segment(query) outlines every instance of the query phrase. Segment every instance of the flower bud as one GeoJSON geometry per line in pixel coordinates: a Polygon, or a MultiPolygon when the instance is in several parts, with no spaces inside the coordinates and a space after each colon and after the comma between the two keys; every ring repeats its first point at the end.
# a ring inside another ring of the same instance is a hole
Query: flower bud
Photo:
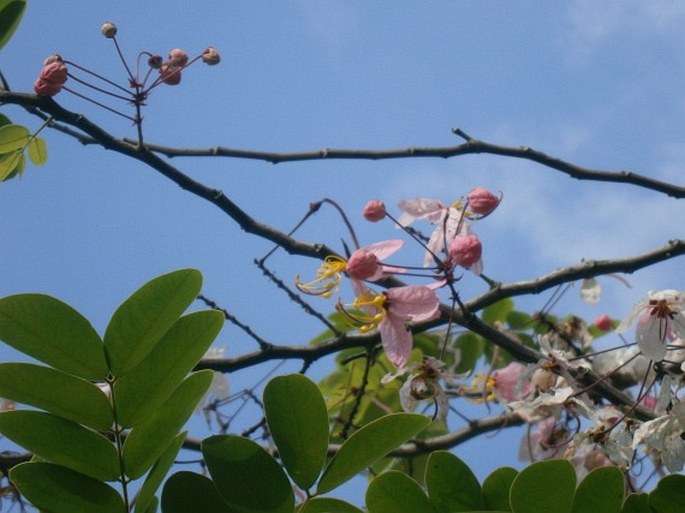
{"type": "Polygon", "coordinates": [[[604,314],[597,317],[594,321],[594,326],[603,331],[608,331],[613,329],[613,322],[611,318],[606,314],[604,314]]]}
{"type": "Polygon", "coordinates": [[[110,39],[115,37],[117,33],[117,27],[114,23],[110,22],[106,22],[101,25],[101,32],[103,36],[110,39]]]}
{"type": "Polygon", "coordinates": [[[375,254],[365,249],[357,249],[351,256],[346,265],[346,271],[351,278],[361,280],[367,280],[376,274],[379,265],[379,261],[375,254]]]}
{"type": "Polygon", "coordinates": [[[59,60],[53,59],[50,63],[44,65],[38,78],[34,83],[34,91],[38,94],[44,96],[53,96],[60,92],[63,84],[67,81],[67,68],[61,59],[59,60]]]}
{"type": "Polygon", "coordinates": [[[188,57],[187,53],[179,49],[174,49],[170,51],[168,64],[171,65],[181,67],[185,66],[188,62],[188,57]]]}
{"type": "Polygon", "coordinates": [[[482,187],[478,186],[468,193],[467,197],[469,210],[474,213],[483,216],[490,214],[498,205],[501,199],[496,196],[488,190],[482,187]]]}
{"type": "Polygon", "coordinates": [[[158,55],[153,55],[149,57],[148,62],[149,67],[153,69],[160,69],[163,63],[163,59],[162,56],[158,55]]]}
{"type": "Polygon", "coordinates": [[[365,206],[363,210],[363,215],[366,220],[372,222],[377,222],[381,220],[385,217],[386,213],[385,207],[384,203],[379,200],[370,200],[365,206]]]}
{"type": "Polygon", "coordinates": [[[204,50],[201,56],[204,63],[214,66],[220,62],[220,55],[214,47],[209,47],[204,50]]]}
{"type": "Polygon", "coordinates": [[[482,251],[482,245],[477,236],[473,235],[459,235],[454,238],[450,244],[449,251],[449,255],[455,263],[465,268],[470,268],[481,259],[482,251]]]}
{"type": "Polygon", "coordinates": [[[161,66],[159,70],[162,82],[168,85],[178,85],[181,80],[181,68],[182,67],[166,63],[161,66]]]}

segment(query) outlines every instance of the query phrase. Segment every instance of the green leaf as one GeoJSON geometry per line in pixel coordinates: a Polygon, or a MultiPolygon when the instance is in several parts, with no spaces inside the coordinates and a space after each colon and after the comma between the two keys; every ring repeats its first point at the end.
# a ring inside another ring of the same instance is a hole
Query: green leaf
{"type": "Polygon", "coordinates": [[[103,345],[98,335],[87,319],[68,305],[50,296],[39,294],[19,294],[0,299],[0,339],[16,349],[59,370],[85,379],[104,380],[109,372],[104,356],[103,345]]]}
{"type": "Polygon", "coordinates": [[[99,480],[109,481],[118,479],[120,474],[118,456],[114,445],[105,437],[76,423],[45,412],[16,410],[0,413],[0,433],[21,446],[46,460],[69,468],[99,480]]]}
{"type": "Polygon", "coordinates": [[[294,493],[285,473],[272,456],[252,440],[234,435],[216,435],[202,441],[202,451],[210,474],[220,494],[230,508],[246,513],[292,513],[294,505],[294,493]]]}
{"type": "Polygon", "coordinates": [[[509,500],[511,485],[518,473],[514,468],[508,467],[502,467],[492,472],[484,481],[481,489],[484,505],[484,507],[494,510],[511,511],[509,500]]]}
{"type": "Polygon", "coordinates": [[[120,495],[111,487],[100,481],[61,466],[43,462],[26,462],[12,468],[9,473],[10,478],[20,491],[34,506],[51,513],[121,513],[125,511],[124,503],[120,495]]]}
{"type": "Polygon", "coordinates": [[[234,513],[222,499],[212,481],[208,478],[202,475],[186,471],[181,471],[171,475],[165,483],[161,497],[162,513],[234,513]]]}
{"type": "Polygon", "coordinates": [[[316,497],[307,500],[302,508],[298,510],[298,513],[364,513],[360,509],[346,502],[336,498],[320,497],[316,497]]]}
{"type": "Polygon", "coordinates": [[[605,513],[619,513],[623,502],[624,488],[624,477],[621,471],[615,467],[599,467],[590,472],[582,481],[577,488],[573,502],[572,513],[600,512],[605,513]]]}
{"type": "Polygon", "coordinates": [[[213,377],[213,370],[204,370],[192,374],[182,382],[163,405],[155,411],[141,424],[132,429],[126,439],[124,446],[124,457],[126,473],[131,479],[136,479],[142,476],[164,452],[188,419],[196,406],[211,384],[213,377]]]}
{"type": "MultiPolygon", "coordinates": [[[[13,124],[0,127],[0,154],[10,153],[23,150],[29,142],[31,137],[30,131],[24,126],[13,124]]],[[[0,20],[0,26],[3,24],[0,20]]]]}
{"type": "Polygon", "coordinates": [[[430,501],[438,511],[451,512],[461,512],[480,509],[484,509],[481,493],[481,487],[476,477],[466,464],[456,456],[446,451],[436,451],[431,454],[427,463],[425,481],[430,501]]]}
{"type": "Polygon", "coordinates": [[[23,157],[23,153],[19,150],[14,152],[8,153],[0,155],[0,181],[4,181],[13,177],[20,170],[23,157]]]}
{"type": "Polygon", "coordinates": [[[649,505],[649,495],[645,493],[634,493],[627,496],[620,513],[654,513],[654,510],[651,509],[649,505]]]}
{"type": "Polygon", "coordinates": [[[224,320],[223,313],[216,311],[201,311],[186,315],[177,321],[154,347],[152,351],[130,372],[117,380],[114,386],[114,396],[117,402],[118,422],[125,427],[132,427],[138,425],[163,404],[193,368],[205,353],[220,331],[224,320]]]}
{"type": "Polygon", "coordinates": [[[44,165],[47,161],[47,147],[46,143],[44,139],[36,136],[31,139],[27,147],[27,151],[29,158],[34,165],[39,166],[44,165]]]}
{"type": "Polygon", "coordinates": [[[27,363],[1,363],[0,368],[0,396],[21,403],[40,408],[59,416],[85,425],[99,431],[104,431],[112,427],[113,419],[112,409],[106,395],[98,387],[87,381],[51,368],[27,363]]]}
{"type": "Polygon", "coordinates": [[[685,476],[676,474],[671,474],[660,479],[656,487],[649,495],[649,506],[653,509],[654,513],[682,513],[685,509],[685,476]]]}
{"type": "Polygon", "coordinates": [[[325,470],[318,485],[317,494],[325,493],[335,488],[383,457],[407,440],[418,434],[430,424],[430,419],[422,415],[406,413],[393,413],[380,418],[364,426],[354,433],[343,443],[338,452],[331,460],[325,470]]]}
{"type": "Polygon", "coordinates": [[[367,489],[365,502],[369,513],[436,513],[436,510],[428,499],[418,483],[399,471],[388,471],[373,479],[367,489]]]}
{"type": "Polygon", "coordinates": [[[504,298],[489,306],[484,309],[481,316],[483,321],[486,323],[491,324],[495,322],[505,322],[509,313],[513,310],[514,302],[511,298],[504,298]]]}
{"type": "Polygon", "coordinates": [[[476,363],[483,353],[483,339],[475,334],[470,332],[468,332],[459,336],[456,341],[456,346],[460,353],[461,357],[459,362],[454,372],[459,373],[464,373],[475,369],[476,363]]]}
{"type": "MultiPolygon", "coordinates": [[[[0,127],[7,125],[12,124],[11,120],[6,116],[4,114],[0,114],[0,127]]],[[[5,2],[8,0],[0,0],[0,6],[5,2]]]]}
{"type": "Polygon", "coordinates": [[[533,319],[528,313],[512,310],[507,315],[506,321],[510,328],[516,330],[523,330],[532,328],[533,319]]]}
{"type": "Polygon", "coordinates": [[[105,349],[109,359],[112,374],[116,377],[120,377],[140,363],[195,299],[201,289],[202,277],[199,271],[192,269],[182,269],[158,277],[148,282],[129,297],[115,312],[106,329],[104,339],[105,349]]]}
{"type": "Polygon", "coordinates": [[[137,496],[134,513],[146,513],[149,507],[154,501],[154,495],[166,475],[173,464],[174,460],[184,441],[187,432],[179,433],[156,462],[147,476],[137,496]]]}
{"type": "Polygon", "coordinates": [[[26,0],[2,0],[0,3],[0,49],[4,47],[16,30],[23,15],[26,5],[26,0]]]}
{"type": "Polygon", "coordinates": [[[513,481],[510,494],[510,502],[513,513],[570,513],[576,482],[576,475],[573,466],[566,460],[551,460],[534,463],[519,473],[513,481]]]}
{"type": "Polygon", "coordinates": [[[326,461],[329,435],[328,424],[328,414],[324,400],[317,386],[309,379],[299,374],[292,374],[272,379],[265,388],[263,398],[267,422],[282,462],[294,482],[304,490],[309,489],[315,482],[326,461]]]}
{"type": "Polygon", "coordinates": [[[146,510],[141,513],[157,513],[159,505],[159,501],[158,497],[154,496],[153,496],[150,501],[146,510]]]}

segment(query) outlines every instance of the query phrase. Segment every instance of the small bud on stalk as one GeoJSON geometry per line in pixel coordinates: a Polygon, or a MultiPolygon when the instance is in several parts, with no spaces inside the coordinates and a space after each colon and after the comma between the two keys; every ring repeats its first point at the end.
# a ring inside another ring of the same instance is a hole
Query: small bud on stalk
{"type": "Polygon", "coordinates": [[[203,62],[211,66],[218,64],[220,61],[220,55],[214,47],[207,47],[201,55],[203,62]]]}
{"type": "Polygon", "coordinates": [[[385,217],[386,213],[385,207],[384,203],[379,200],[370,200],[365,206],[363,210],[363,215],[366,220],[372,222],[377,222],[381,220],[385,217]]]}
{"type": "Polygon", "coordinates": [[[114,23],[110,22],[106,22],[101,25],[101,31],[102,35],[106,38],[111,39],[115,37],[117,33],[117,27],[114,23]]]}

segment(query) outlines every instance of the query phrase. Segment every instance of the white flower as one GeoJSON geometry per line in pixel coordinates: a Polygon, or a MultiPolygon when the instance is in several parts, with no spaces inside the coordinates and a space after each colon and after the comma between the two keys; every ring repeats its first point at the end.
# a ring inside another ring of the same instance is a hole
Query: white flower
{"type": "Polygon", "coordinates": [[[677,337],[685,338],[685,293],[674,290],[666,290],[658,292],[651,291],[637,304],[626,318],[616,329],[616,333],[624,333],[637,317],[638,323],[636,330],[636,339],[639,349],[650,359],[659,362],[663,360],[666,355],[668,341],[674,341],[677,337]]]}
{"type": "Polygon", "coordinates": [[[601,295],[601,287],[598,281],[593,278],[588,279],[583,279],[580,289],[580,295],[583,300],[587,303],[591,304],[595,304],[599,302],[601,295]]]}
{"type": "Polygon", "coordinates": [[[635,450],[641,442],[650,450],[660,456],[662,462],[670,472],[676,472],[681,470],[685,464],[685,442],[680,436],[685,430],[685,403],[676,403],[670,413],[644,423],[636,430],[631,447],[635,450]]]}

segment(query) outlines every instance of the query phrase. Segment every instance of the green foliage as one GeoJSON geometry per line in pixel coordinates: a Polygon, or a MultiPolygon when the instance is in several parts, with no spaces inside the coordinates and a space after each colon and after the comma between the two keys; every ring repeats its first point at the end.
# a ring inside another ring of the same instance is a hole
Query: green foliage
{"type": "Polygon", "coordinates": [[[685,476],[673,474],[665,477],[661,479],[654,490],[649,495],[649,505],[654,513],[682,513],[685,509],[685,476]]]}
{"type": "Polygon", "coordinates": [[[595,469],[587,475],[577,488],[573,502],[572,513],[582,513],[598,511],[605,513],[619,513],[622,505],[624,492],[624,477],[620,470],[614,467],[601,467],[595,469]]]}
{"type": "Polygon", "coordinates": [[[211,479],[196,473],[185,471],[181,471],[171,475],[165,484],[161,497],[161,505],[163,513],[186,513],[190,512],[207,513],[235,513],[224,501],[220,495],[211,479]]]}
{"type": "Polygon", "coordinates": [[[118,492],[108,485],[98,480],[61,466],[45,462],[28,462],[13,467],[10,471],[10,477],[13,483],[30,502],[42,510],[52,513],[121,513],[125,510],[124,502],[118,492]]]}
{"type": "Polygon", "coordinates": [[[510,498],[511,509],[513,513],[570,513],[572,505],[576,483],[576,475],[573,466],[566,460],[552,460],[538,462],[528,467],[519,473],[514,480],[511,487],[510,498]]]}
{"type": "Polygon", "coordinates": [[[37,135],[38,132],[32,135],[26,127],[9,123],[4,123],[5,120],[10,121],[4,115],[0,121],[0,182],[22,174],[24,170],[26,158],[24,152],[26,151],[30,160],[34,165],[41,166],[47,162],[47,147],[45,141],[37,135]]]}
{"type": "Polygon", "coordinates": [[[41,460],[15,466],[9,474],[17,489],[38,507],[51,513],[70,512],[124,512],[128,506],[118,493],[104,481],[118,481],[124,484],[148,474],[141,488],[135,511],[141,513],[155,512],[158,502],[154,494],[171,466],[185,436],[179,431],[213,381],[213,372],[208,370],[188,374],[197,363],[219,332],[223,323],[223,315],[214,311],[197,312],[180,317],[199,292],[201,274],[194,270],[181,270],[161,276],[142,286],[115,313],[103,342],[88,321],[71,307],[52,297],[39,294],[20,294],[0,299],[0,340],[47,365],[27,363],[0,363],[0,395],[45,411],[19,410],[0,413],[0,434],[31,451],[41,460]],[[91,382],[99,381],[102,388],[91,382]]]}
{"type": "Polygon", "coordinates": [[[511,511],[509,500],[511,486],[518,473],[516,470],[510,467],[502,467],[492,472],[484,481],[481,490],[484,507],[494,510],[511,511]]]}
{"type": "Polygon", "coordinates": [[[484,505],[481,496],[481,487],[476,477],[466,464],[456,456],[446,451],[436,451],[430,455],[426,468],[425,481],[430,501],[438,512],[459,512],[483,509],[484,505]]]}
{"type": "Polygon", "coordinates": [[[201,288],[202,277],[198,270],[182,269],[159,277],[147,283],[126,300],[115,312],[105,331],[104,344],[112,374],[119,377],[123,376],[139,364],[196,298],[201,288]]]}
{"type": "Polygon", "coordinates": [[[397,471],[389,471],[380,475],[371,482],[366,493],[366,505],[369,513],[437,513],[437,511],[450,511],[436,509],[423,491],[419,484],[405,474],[397,471]]]}
{"type": "Polygon", "coordinates": [[[396,413],[387,415],[367,424],[353,434],[343,444],[325,469],[318,486],[317,493],[325,493],[335,488],[383,457],[392,450],[427,427],[430,423],[429,419],[421,415],[405,413],[396,413]]]}
{"type": "Polygon", "coordinates": [[[226,504],[232,509],[244,512],[265,513],[292,513],[294,505],[294,496],[292,488],[285,473],[273,457],[254,441],[239,436],[229,435],[217,435],[205,439],[202,444],[202,452],[210,474],[216,487],[226,504]]]}
{"type": "Polygon", "coordinates": [[[278,449],[282,463],[295,483],[304,490],[309,489],[315,482],[325,462],[328,448],[329,433],[328,426],[328,415],[323,397],[317,386],[310,380],[298,374],[273,378],[264,390],[263,402],[270,432],[278,449]]]}
{"type": "Polygon", "coordinates": [[[10,39],[16,30],[21,20],[26,7],[26,0],[0,0],[0,50],[4,47],[10,39]]]}

